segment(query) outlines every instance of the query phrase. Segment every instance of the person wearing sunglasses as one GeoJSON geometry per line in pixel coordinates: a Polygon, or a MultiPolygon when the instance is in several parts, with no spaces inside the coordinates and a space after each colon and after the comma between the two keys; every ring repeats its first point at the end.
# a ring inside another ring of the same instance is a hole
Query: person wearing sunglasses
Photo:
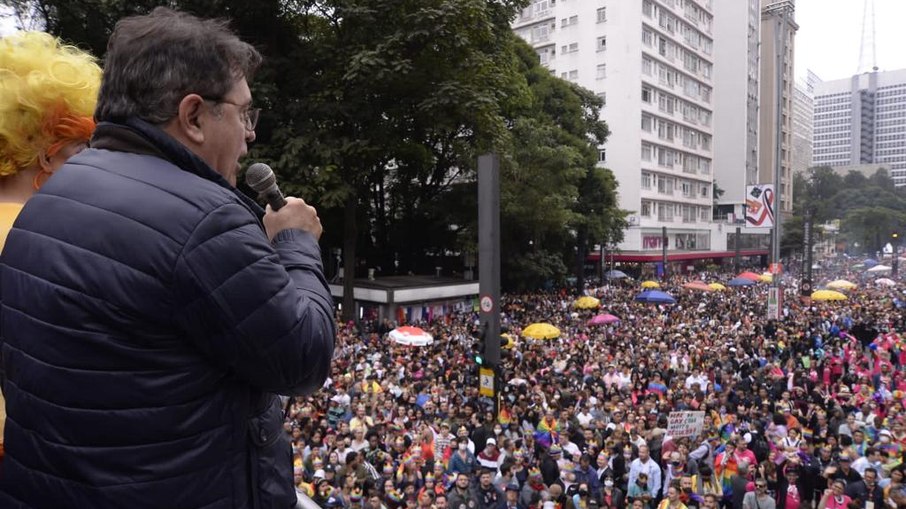
{"type": "Polygon", "coordinates": [[[775,509],[776,506],[774,498],[769,495],[767,491],[767,480],[760,477],[755,479],[755,491],[746,493],[743,499],[743,509],[775,509]]]}

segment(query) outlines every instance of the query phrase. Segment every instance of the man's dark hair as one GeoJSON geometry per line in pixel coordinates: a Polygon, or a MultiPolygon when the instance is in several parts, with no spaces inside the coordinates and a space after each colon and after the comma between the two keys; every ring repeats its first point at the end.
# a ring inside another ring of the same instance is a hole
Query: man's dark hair
{"type": "Polygon", "coordinates": [[[262,57],[255,48],[239,39],[229,28],[226,20],[204,20],[188,14],[159,6],[147,15],[128,17],[118,22],[109,40],[102,81],[95,116],[98,122],[137,117],[154,124],[161,124],[176,116],[179,103],[186,95],[194,93],[212,100],[222,99],[240,78],[250,79],[261,62],[262,57]]]}

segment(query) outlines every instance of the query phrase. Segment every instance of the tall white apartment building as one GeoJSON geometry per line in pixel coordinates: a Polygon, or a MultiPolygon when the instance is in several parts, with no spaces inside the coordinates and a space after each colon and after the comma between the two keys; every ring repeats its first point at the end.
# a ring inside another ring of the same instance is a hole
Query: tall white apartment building
{"type": "Polygon", "coordinates": [[[707,251],[712,249],[712,226],[713,134],[714,11],[713,0],[536,0],[513,22],[514,31],[534,47],[542,64],[555,75],[573,81],[606,99],[602,116],[611,129],[610,139],[601,150],[601,164],[611,169],[619,182],[620,207],[632,212],[620,251],[660,253],[663,247],[662,227],[667,227],[667,248],[671,251],[707,251]]]}
{"type": "Polygon", "coordinates": [[[869,72],[844,79],[817,83],[815,87],[813,153],[813,165],[831,167],[865,164],[879,164],[887,168],[897,186],[906,185],[906,69],[883,72],[869,72]]]}

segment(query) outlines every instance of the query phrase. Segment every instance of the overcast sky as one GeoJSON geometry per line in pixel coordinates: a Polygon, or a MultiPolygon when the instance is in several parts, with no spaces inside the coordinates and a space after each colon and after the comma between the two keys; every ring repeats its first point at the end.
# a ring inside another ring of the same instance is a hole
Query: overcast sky
{"type": "MultiPolygon", "coordinates": [[[[847,78],[857,72],[862,35],[864,0],[796,0],[796,21],[801,26],[796,36],[796,51],[795,60],[797,77],[804,77],[808,68],[824,80],[847,78]]],[[[873,0],[875,13],[875,40],[877,65],[881,70],[906,69],[906,0],[873,0]]],[[[0,21],[0,34],[13,30],[12,20],[4,19],[0,21]]],[[[869,51],[865,65],[870,67],[871,55],[869,51]]],[[[714,0],[725,2],[742,0],[714,0]]]]}
{"type": "MultiPolygon", "coordinates": [[[[796,7],[795,18],[800,27],[795,40],[795,64],[797,77],[804,77],[808,68],[825,81],[850,77],[857,72],[861,47],[864,0],[795,0],[796,7]]],[[[875,13],[875,30],[876,64],[882,70],[906,69],[906,0],[873,0],[875,13]]],[[[871,51],[866,54],[865,66],[871,67],[871,51]]],[[[733,0],[715,0],[720,1],[737,1],[733,0]]]]}

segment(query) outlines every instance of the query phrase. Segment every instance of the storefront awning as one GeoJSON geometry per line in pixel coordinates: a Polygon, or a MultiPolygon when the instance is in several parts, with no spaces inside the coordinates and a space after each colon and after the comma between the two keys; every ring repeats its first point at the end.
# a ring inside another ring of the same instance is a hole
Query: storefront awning
{"type": "MultiPolygon", "coordinates": [[[[653,263],[662,261],[663,257],[662,252],[651,251],[629,252],[625,251],[606,255],[606,261],[640,263],[653,263]]],[[[668,251],[667,256],[668,262],[702,260],[724,258],[731,258],[736,255],[735,251],[707,251],[685,252],[672,252],[668,251]]],[[[765,249],[757,249],[753,250],[740,250],[739,257],[761,256],[765,256],[769,254],[769,250],[765,249]]],[[[600,259],[600,253],[597,252],[588,254],[587,262],[598,262],[600,259]]]]}

